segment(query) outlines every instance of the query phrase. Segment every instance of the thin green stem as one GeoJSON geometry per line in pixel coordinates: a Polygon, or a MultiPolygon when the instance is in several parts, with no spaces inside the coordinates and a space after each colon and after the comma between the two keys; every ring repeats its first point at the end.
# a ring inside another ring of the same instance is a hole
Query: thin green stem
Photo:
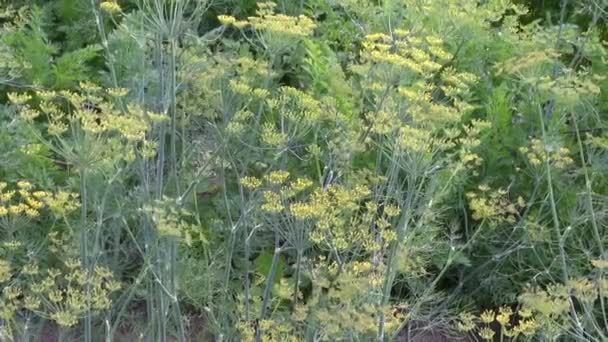
{"type": "Polygon", "coordinates": [[[87,225],[87,184],[86,180],[87,174],[85,165],[80,165],[80,186],[81,208],[80,244],[82,261],[87,275],[87,280],[85,292],[86,300],[86,304],[84,328],[85,329],[84,338],[85,342],[92,342],[92,323],[90,289],[88,278],[91,272],[89,259],[87,225]]]}
{"type": "MultiPolygon", "coordinates": [[[[275,234],[275,248],[272,260],[271,265],[270,271],[266,280],[266,285],[264,291],[262,304],[260,313],[259,320],[264,320],[266,316],[267,307],[270,300],[271,295],[271,291],[274,283],[274,279],[277,271],[279,258],[281,251],[279,244],[280,243],[278,234],[275,234]]],[[[263,332],[260,326],[258,326],[256,332],[256,342],[262,342],[262,334],[263,332]]]]}

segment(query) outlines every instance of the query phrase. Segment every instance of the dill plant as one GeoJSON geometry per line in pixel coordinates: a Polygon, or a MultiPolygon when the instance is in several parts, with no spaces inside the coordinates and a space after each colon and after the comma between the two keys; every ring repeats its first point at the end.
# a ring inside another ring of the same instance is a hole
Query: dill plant
{"type": "Polygon", "coordinates": [[[0,41],[1,126],[0,163],[0,340],[31,340],[53,321],[62,339],[111,340],[129,331],[146,340],[288,341],[412,339],[436,328],[455,338],[470,335],[481,340],[567,339],[597,341],[606,340],[606,213],[605,58],[605,0],[563,1],[551,20],[530,22],[528,9],[518,1],[431,0],[210,2],[199,0],[88,1],[78,5],[87,11],[79,19],[69,10],[72,0],[59,0],[56,5],[5,8],[0,41]],[[73,33],[60,33],[80,25],[93,33],[76,39],[73,33]],[[203,317],[203,328],[195,327],[197,316],[203,317]],[[204,330],[207,335],[194,337],[192,330],[204,330]]]}

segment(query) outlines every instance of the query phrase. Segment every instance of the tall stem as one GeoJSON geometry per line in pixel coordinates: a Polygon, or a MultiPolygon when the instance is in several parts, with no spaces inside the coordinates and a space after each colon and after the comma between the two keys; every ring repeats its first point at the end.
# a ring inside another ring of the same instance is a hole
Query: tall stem
{"type": "Polygon", "coordinates": [[[88,246],[87,225],[87,185],[86,181],[87,173],[85,167],[81,165],[80,172],[80,186],[81,208],[80,246],[82,260],[87,276],[87,280],[85,289],[86,305],[84,329],[85,331],[84,336],[85,342],[92,342],[92,320],[90,308],[90,290],[88,278],[90,274],[88,246]]]}
{"type": "Polygon", "coordinates": [[[295,280],[294,291],[294,296],[293,301],[294,305],[297,304],[299,291],[300,270],[300,266],[302,258],[302,250],[298,249],[297,253],[296,262],[295,280]]]}
{"type": "Polygon", "coordinates": [[[604,257],[604,247],[599,228],[595,211],[593,207],[592,191],[592,187],[586,160],[583,148],[582,140],[580,135],[580,131],[578,126],[577,119],[572,112],[572,120],[575,130],[579,152],[579,157],[581,161],[584,176],[585,180],[585,189],[588,209],[591,216],[591,222],[595,239],[599,249],[601,257],[604,257]]]}
{"type": "Polygon", "coordinates": [[[177,150],[177,109],[176,105],[177,99],[177,77],[176,70],[177,66],[176,53],[176,39],[171,37],[170,43],[170,61],[169,59],[170,85],[169,89],[170,95],[169,104],[171,120],[170,136],[171,138],[170,144],[171,156],[171,167],[172,177],[175,183],[176,193],[181,193],[180,185],[177,166],[178,161],[177,150]]]}
{"type": "MultiPolygon", "coordinates": [[[[264,291],[262,304],[259,319],[260,321],[265,319],[268,303],[270,299],[275,276],[278,265],[279,258],[281,251],[279,244],[280,243],[278,234],[275,234],[275,248],[271,264],[270,272],[269,272],[264,291]]],[[[262,342],[262,329],[258,325],[256,333],[256,342],[262,342]]]]}
{"type": "MultiPolygon", "coordinates": [[[[158,156],[156,166],[155,188],[157,201],[163,198],[164,192],[164,178],[165,156],[165,144],[166,126],[164,122],[160,123],[159,134],[158,156]]],[[[166,323],[165,316],[166,312],[165,295],[162,288],[163,284],[158,284],[155,280],[151,280],[155,295],[155,298],[158,303],[155,313],[155,322],[157,326],[157,339],[161,341],[165,341],[167,335],[166,330],[166,323]]],[[[156,41],[157,57],[159,80],[159,106],[164,109],[164,100],[165,86],[164,67],[163,40],[162,35],[158,34],[156,41]]],[[[150,247],[152,248],[155,254],[155,258],[154,263],[155,267],[155,271],[159,276],[158,281],[162,281],[164,272],[162,265],[162,257],[160,249],[160,244],[162,243],[159,239],[158,235],[154,233],[155,237],[150,247]]]]}

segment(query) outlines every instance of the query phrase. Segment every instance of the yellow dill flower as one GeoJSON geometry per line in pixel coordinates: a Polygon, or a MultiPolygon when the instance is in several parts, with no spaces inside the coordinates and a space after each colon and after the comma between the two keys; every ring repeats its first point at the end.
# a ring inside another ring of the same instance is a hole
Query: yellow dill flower
{"type": "Polygon", "coordinates": [[[395,217],[399,215],[400,213],[400,208],[397,206],[392,204],[388,204],[384,209],[384,213],[389,217],[395,217]]]}
{"type": "Polygon", "coordinates": [[[298,202],[291,204],[289,208],[292,215],[297,219],[303,220],[315,217],[315,208],[309,204],[305,203],[298,202]]]}
{"type": "Polygon", "coordinates": [[[23,243],[21,241],[15,240],[4,241],[3,245],[6,249],[13,250],[13,251],[18,249],[22,247],[23,245],[23,243]]]}
{"type": "Polygon", "coordinates": [[[105,1],[100,4],[100,8],[105,11],[111,14],[117,13],[122,11],[121,7],[120,6],[117,2],[113,1],[105,1]]]}
{"type": "Polygon", "coordinates": [[[22,291],[20,287],[16,286],[8,286],[4,288],[3,293],[6,298],[10,300],[13,300],[17,298],[22,295],[22,291]]]}
{"type": "Polygon", "coordinates": [[[236,22],[236,18],[232,17],[234,16],[226,15],[218,15],[217,18],[222,25],[230,25],[235,23],[236,22]]]}
{"type": "Polygon", "coordinates": [[[524,304],[526,308],[529,308],[539,312],[542,316],[549,316],[553,315],[558,316],[568,311],[570,307],[569,301],[563,296],[558,296],[550,295],[547,291],[539,290],[527,291],[519,297],[520,301],[524,304]]]}
{"type": "Polygon", "coordinates": [[[58,303],[62,301],[63,299],[63,295],[62,291],[58,290],[52,290],[48,295],[49,300],[54,303],[58,303]]]}
{"type": "Polygon", "coordinates": [[[268,145],[275,146],[281,146],[286,144],[288,140],[287,134],[278,131],[272,123],[265,123],[262,129],[261,138],[262,142],[268,145]]]}
{"type": "Polygon", "coordinates": [[[523,318],[530,318],[532,315],[532,310],[531,310],[528,308],[523,308],[518,311],[518,315],[523,318]]]}
{"type": "Polygon", "coordinates": [[[242,29],[246,27],[250,24],[248,21],[238,20],[232,24],[235,28],[240,29],[242,29]]]}
{"type": "Polygon", "coordinates": [[[269,173],[270,174],[264,176],[264,179],[270,184],[275,185],[279,185],[285,182],[289,176],[289,172],[284,170],[276,170],[278,171],[273,171],[269,173]]]}
{"type": "Polygon", "coordinates": [[[247,83],[234,79],[230,79],[229,84],[230,88],[237,94],[249,96],[253,90],[247,83]]]}
{"type": "Polygon", "coordinates": [[[92,82],[88,81],[80,81],[79,84],[80,89],[84,91],[85,92],[92,93],[96,93],[100,91],[101,91],[102,88],[98,85],[92,82]]]}
{"type": "Polygon", "coordinates": [[[54,194],[43,199],[45,203],[51,211],[54,214],[58,217],[61,217],[75,210],[80,207],[80,203],[78,201],[78,194],[63,191],[59,191],[54,194]]]}
{"type": "Polygon", "coordinates": [[[81,266],[81,261],[75,258],[68,258],[65,262],[66,267],[69,269],[73,270],[81,266]]]}
{"type": "Polygon", "coordinates": [[[388,134],[392,132],[398,128],[399,122],[396,114],[384,111],[381,111],[377,113],[369,113],[365,116],[371,123],[371,131],[377,134],[382,135],[388,134]]]}
{"type": "Polygon", "coordinates": [[[267,212],[270,213],[277,213],[281,212],[284,208],[283,204],[281,203],[281,199],[279,195],[277,193],[269,191],[265,191],[263,194],[264,202],[261,207],[262,210],[267,212]]]}
{"type": "Polygon", "coordinates": [[[386,230],[382,233],[384,239],[387,244],[389,243],[397,240],[397,232],[396,232],[393,230],[386,230]]]}
{"type": "Polygon", "coordinates": [[[513,313],[511,308],[503,306],[499,309],[499,313],[496,317],[496,321],[503,327],[506,327],[510,325],[510,320],[513,313]]]}
{"type": "Polygon", "coordinates": [[[9,262],[5,260],[1,259],[0,260],[0,283],[2,283],[8,281],[11,277],[12,276],[11,271],[11,267],[9,262]]]}
{"type": "Polygon", "coordinates": [[[50,195],[49,194],[49,193],[45,191],[35,191],[31,194],[36,198],[40,200],[45,198],[50,195]]]}
{"type": "Polygon", "coordinates": [[[524,197],[518,196],[517,201],[517,206],[521,208],[527,207],[526,206],[526,201],[522,198],[524,197]]]}
{"type": "Polygon", "coordinates": [[[529,318],[531,319],[524,319],[519,321],[519,323],[514,329],[515,332],[527,336],[531,336],[537,331],[540,326],[540,324],[533,318],[529,318]]]}
{"type": "Polygon", "coordinates": [[[237,136],[241,134],[245,131],[246,125],[240,122],[236,121],[230,121],[226,127],[226,131],[230,134],[234,136],[237,136]]]}
{"type": "Polygon", "coordinates": [[[110,280],[105,285],[108,291],[113,292],[120,290],[122,288],[122,284],[118,281],[114,280],[110,280]]]}
{"type": "Polygon", "coordinates": [[[591,260],[591,264],[596,268],[601,269],[599,270],[604,270],[608,269],[608,261],[603,259],[593,259],[595,260],[591,260]]]}
{"type": "Polygon", "coordinates": [[[553,145],[544,143],[539,139],[531,139],[529,147],[522,147],[518,150],[527,157],[531,165],[538,166],[542,163],[548,160],[550,164],[560,169],[564,169],[573,164],[574,160],[569,156],[570,152],[568,148],[564,147],[556,147],[553,145]]]}
{"type": "Polygon", "coordinates": [[[102,278],[109,278],[113,276],[112,272],[111,271],[108,267],[97,265],[94,270],[95,274],[96,275],[102,278]]]}
{"type": "Polygon", "coordinates": [[[518,214],[518,211],[515,205],[509,202],[507,192],[502,189],[491,191],[490,187],[484,184],[479,186],[480,193],[469,192],[465,194],[469,201],[469,206],[473,212],[472,217],[476,220],[490,220],[494,222],[500,222],[504,221],[509,222],[514,222],[515,218],[518,214]]]}
{"type": "Polygon", "coordinates": [[[239,121],[246,121],[252,118],[253,117],[253,113],[251,111],[243,109],[244,110],[240,110],[236,113],[235,114],[233,119],[239,121]]]}
{"type": "Polygon", "coordinates": [[[484,328],[480,329],[479,333],[480,337],[486,340],[492,340],[495,334],[495,333],[492,329],[485,327],[487,328],[484,328]]]}
{"type": "Polygon", "coordinates": [[[26,208],[24,205],[19,204],[17,205],[12,205],[8,207],[8,210],[10,214],[14,215],[18,215],[22,213],[26,208]]]}
{"type": "Polygon", "coordinates": [[[27,216],[31,218],[39,216],[39,212],[35,209],[31,208],[27,208],[23,210],[26,215],[27,216]]]}
{"type": "Polygon", "coordinates": [[[24,145],[21,149],[21,151],[28,155],[34,155],[40,153],[42,150],[43,145],[41,144],[26,144],[28,145],[24,145]]]}
{"type": "Polygon", "coordinates": [[[457,325],[456,326],[459,331],[464,332],[468,332],[473,330],[476,326],[474,321],[475,317],[471,313],[465,312],[461,313],[460,313],[457,325]]]}
{"type": "Polygon", "coordinates": [[[593,303],[598,297],[598,292],[595,285],[591,280],[584,278],[580,278],[576,279],[572,279],[568,281],[568,286],[571,288],[574,295],[577,299],[585,303],[593,303]]]}
{"type": "Polygon", "coordinates": [[[22,272],[27,275],[35,275],[39,273],[39,266],[35,263],[29,263],[23,266],[22,272]]]}
{"type": "Polygon", "coordinates": [[[486,310],[480,315],[480,319],[483,323],[488,324],[492,323],[493,322],[495,318],[495,314],[493,310],[486,310]]]}
{"type": "Polygon", "coordinates": [[[24,106],[20,111],[20,117],[26,121],[31,121],[38,117],[41,114],[38,110],[31,108],[28,106],[24,106]]]}
{"type": "Polygon", "coordinates": [[[27,103],[32,97],[29,95],[25,93],[20,94],[16,93],[8,93],[7,95],[10,102],[16,105],[23,105],[27,103]]]}
{"type": "Polygon", "coordinates": [[[107,91],[110,96],[118,98],[126,96],[128,94],[129,90],[125,88],[109,88],[107,91]]]}
{"type": "Polygon", "coordinates": [[[58,94],[54,91],[40,90],[41,91],[37,91],[36,93],[42,100],[47,101],[53,100],[57,95],[58,94]]]}
{"type": "Polygon", "coordinates": [[[262,184],[261,180],[256,177],[251,176],[247,176],[240,179],[240,182],[242,186],[250,190],[253,190],[259,188],[262,184]]]}
{"type": "Polygon", "coordinates": [[[280,14],[265,13],[263,16],[249,17],[249,23],[257,30],[288,36],[302,37],[311,35],[316,27],[316,25],[313,20],[303,15],[296,17],[280,14]]]}
{"type": "Polygon", "coordinates": [[[428,151],[432,143],[431,134],[428,130],[419,129],[411,126],[406,125],[399,128],[399,136],[397,142],[399,147],[405,150],[411,150],[417,152],[424,152],[428,151]]]}
{"type": "Polygon", "coordinates": [[[58,136],[62,134],[67,131],[68,127],[66,123],[56,120],[50,120],[47,127],[48,134],[56,136],[58,136]]]}
{"type": "Polygon", "coordinates": [[[26,296],[23,301],[24,305],[25,308],[31,311],[35,311],[39,309],[41,305],[41,300],[35,297],[30,296],[26,296]]]}
{"type": "Polygon", "coordinates": [[[26,181],[19,181],[17,184],[17,186],[21,189],[27,190],[31,189],[32,185],[30,182],[26,181]]]}
{"type": "Polygon", "coordinates": [[[12,190],[0,194],[0,201],[7,202],[11,200],[15,194],[16,192],[13,190],[12,190]]]}
{"type": "Polygon", "coordinates": [[[152,158],[156,155],[158,147],[158,143],[154,141],[146,140],[145,140],[141,146],[139,152],[140,150],[141,155],[146,158],[152,158]]]}
{"type": "Polygon", "coordinates": [[[55,321],[58,325],[65,327],[71,327],[77,324],[78,322],[78,317],[73,313],[67,310],[58,310],[60,311],[53,312],[50,316],[51,319],[55,321]]]}
{"type": "Polygon", "coordinates": [[[307,189],[313,185],[312,181],[306,178],[298,178],[290,184],[290,187],[292,191],[296,194],[301,192],[307,189]]]}

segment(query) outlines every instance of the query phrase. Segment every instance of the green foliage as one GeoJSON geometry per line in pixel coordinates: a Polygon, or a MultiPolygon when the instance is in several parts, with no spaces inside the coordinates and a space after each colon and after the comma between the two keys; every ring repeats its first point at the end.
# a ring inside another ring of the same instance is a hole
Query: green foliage
{"type": "Polygon", "coordinates": [[[608,174],[606,0],[562,1],[461,0],[307,1],[189,0],[88,1],[60,0],[49,2],[14,1],[2,7],[0,43],[0,340],[25,340],[52,322],[60,339],[94,341],[113,338],[188,341],[200,336],[221,341],[393,340],[435,327],[449,339],[471,334],[481,340],[563,340],[602,341],[606,339],[608,247],[608,174]]]}

